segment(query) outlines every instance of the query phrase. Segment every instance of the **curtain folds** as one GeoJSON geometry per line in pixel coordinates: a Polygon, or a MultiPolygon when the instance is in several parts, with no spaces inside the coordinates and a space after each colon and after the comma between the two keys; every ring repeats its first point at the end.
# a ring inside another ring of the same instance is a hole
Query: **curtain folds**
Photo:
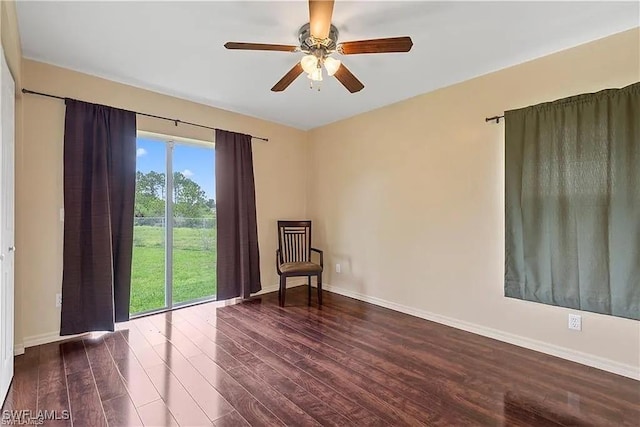
{"type": "Polygon", "coordinates": [[[240,296],[247,298],[252,294],[261,290],[260,277],[260,265],[258,244],[255,189],[251,140],[251,136],[216,129],[215,139],[217,232],[217,300],[223,300],[240,296]]]}
{"type": "Polygon", "coordinates": [[[133,112],[67,99],[66,107],[64,143],[64,230],[61,335],[66,335],[94,331],[113,331],[115,322],[129,320],[129,313],[136,163],[136,116],[133,112]]]}
{"type": "Polygon", "coordinates": [[[521,299],[640,320],[640,82],[621,89],[611,89],[592,94],[585,94],[505,113],[506,165],[505,296],[521,299]]]}

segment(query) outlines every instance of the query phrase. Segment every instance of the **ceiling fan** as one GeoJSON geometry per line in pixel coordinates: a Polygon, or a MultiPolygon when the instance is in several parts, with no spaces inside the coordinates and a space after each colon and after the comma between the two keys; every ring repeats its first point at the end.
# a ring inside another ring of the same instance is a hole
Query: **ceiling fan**
{"type": "Polygon", "coordinates": [[[301,74],[305,72],[310,80],[312,88],[314,82],[321,82],[324,68],[329,76],[335,76],[352,94],[361,90],[365,87],[349,70],[341,61],[330,56],[336,52],[343,55],[376,53],[407,52],[411,50],[413,43],[410,37],[400,37],[364,40],[338,43],[338,30],[331,22],[334,0],[309,0],[309,22],[300,28],[298,37],[300,46],[291,45],[232,42],[227,42],[224,46],[228,49],[294,52],[304,52],[305,56],[270,89],[275,92],[283,91],[301,74]]]}

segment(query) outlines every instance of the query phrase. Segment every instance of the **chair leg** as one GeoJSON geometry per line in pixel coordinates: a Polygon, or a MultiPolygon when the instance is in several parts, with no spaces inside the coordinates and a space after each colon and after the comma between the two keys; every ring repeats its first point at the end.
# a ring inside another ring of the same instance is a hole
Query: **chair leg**
{"type": "Polygon", "coordinates": [[[284,308],[285,303],[286,293],[286,278],[285,276],[281,276],[280,281],[280,306],[284,308]]]}
{"type": "Polygon", "coordinates": [[[308,306],[312,305],[311,304],[311,276],[307,276],[308,280],[308,306]]]}
{"type": "Polygon", "coordinates": [[[320,307],[322,304],[322,273],[319,273],[317,277],[317,281],[318,299],[318,303],[320,307]]]}

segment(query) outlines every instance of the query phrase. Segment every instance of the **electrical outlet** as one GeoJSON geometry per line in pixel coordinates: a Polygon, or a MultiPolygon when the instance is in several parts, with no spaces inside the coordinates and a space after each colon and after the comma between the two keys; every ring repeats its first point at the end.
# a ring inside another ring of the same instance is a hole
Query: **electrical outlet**
{"type": "Polygon", "coordinates": [[[573,314],[569,314],[568,319],[568,327],[569,329],[574,330],[581,331],[581,316],[579,315],[573,314]]]}
{"type": "Polygon", "coordinates": [[[335,266],[335,269],[336,273],[341,273],[341,266],[338,262],[335,266]]]}
{"type": "Polygon", "coordinates": [[[57,293],[56,296],[56,303],[55,303],[57,308],[61,308],[62,304],[62,295],[61,293],[57,293]]]}

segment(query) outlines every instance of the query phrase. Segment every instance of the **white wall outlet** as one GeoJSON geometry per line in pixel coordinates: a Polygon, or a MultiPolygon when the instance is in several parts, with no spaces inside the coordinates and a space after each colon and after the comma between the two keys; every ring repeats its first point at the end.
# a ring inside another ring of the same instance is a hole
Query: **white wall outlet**
{"type": "Polygon", "coordinates": [[[62,304],[62,295],[61,293],[57,293],[56,296],[56,301],[55,303],[57,308],[61,308],[62,304]]]}
{"type": "Polygon", "coordinates": [[[62,222],[64,222],[64,208],[60,208],[59,215],[59,220],[62,222]]]}
{"type": "Polygon", "coordinates": [[[582,331],[581,330],[581,316],[576,314],[569,314],[568,319],[568,328],[572,330],[582,331]]]}
{"type": "Polygon", "coordinates": [[[335,269],[336,273],[341,273],[341,266],[338,262],[335,266],[335,269]]]}

